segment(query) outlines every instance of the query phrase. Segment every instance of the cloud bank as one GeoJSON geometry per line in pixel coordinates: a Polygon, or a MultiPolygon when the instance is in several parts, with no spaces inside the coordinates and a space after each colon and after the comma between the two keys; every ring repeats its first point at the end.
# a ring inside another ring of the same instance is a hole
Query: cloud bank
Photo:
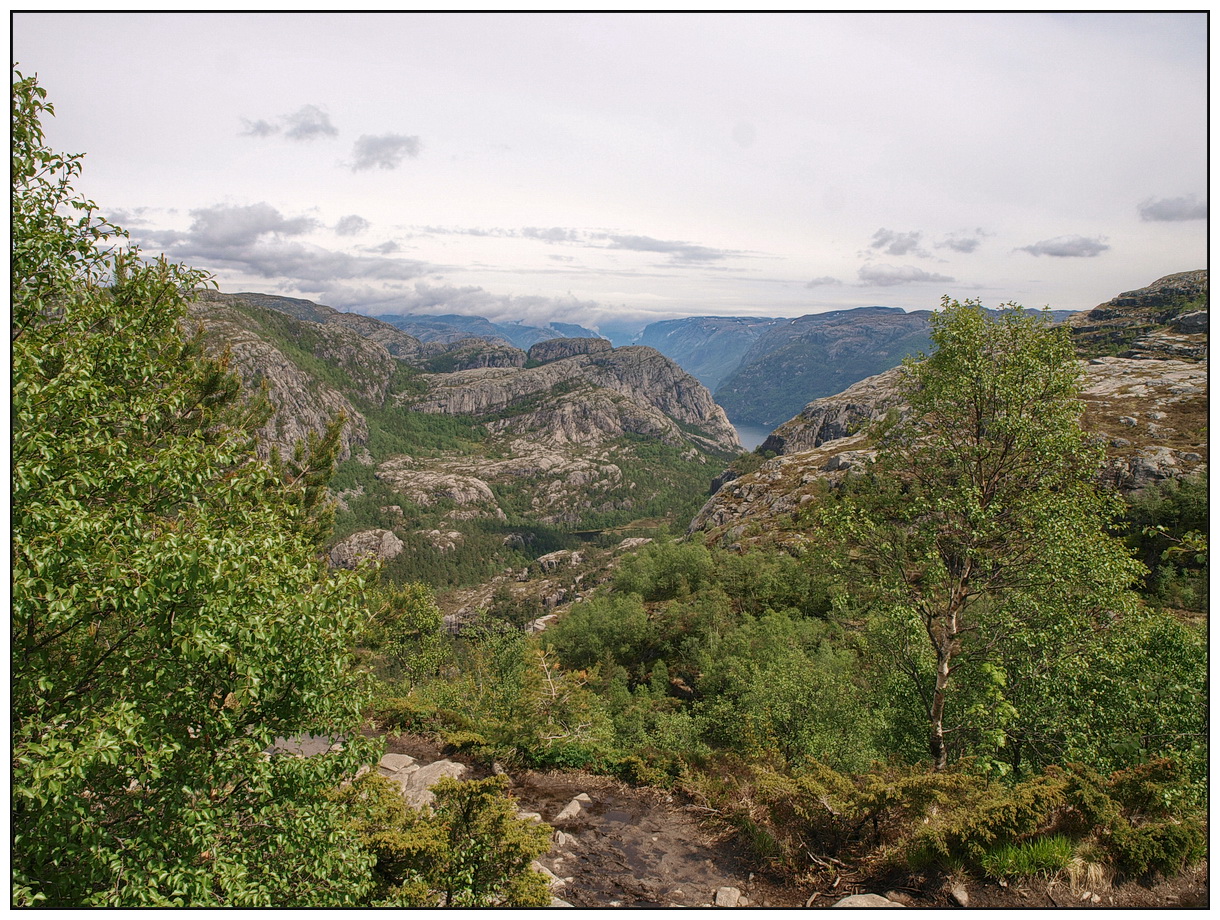
{"type": "Polygon", "coordinates": [[[133,231],[133,236],[140,245],[162,247],[169,256],[196,264],[214,271],[223,271],[274,279],[295,290],[316,292],[333,290],[335,281],[360,280],[383,282],[412,280],[435,270],[436,266],[417,261],[371,256],[350,255],[293,239],[318,228],[320,222],[310,217],[286,217],[267,202],[243,206],[219,205],[190,211],[192,222],[187,231],[133,231]]]}
{"type": "Polygon", "coordinates": [[[384,170],[392,170],[398,168],[406,158],[415,158],[419,155],[422,145],[419,137],[396,134],[361,135],[355,143],[351,168],[354,172],[376,168],[384,170]]]}
{"type": "Polygon", "coordinates": [[[1035,256],[1044,255],[1059,258],[1077,258],[1094,257],[1111,248],[1099,238],[1089,238],[1078,236],[1063,236],[1042,241],[1017,249],[1035,256]]]}
{"type": "Polygon", "coordinates": [[[1173,198],[1149,199],[1139,204],[1138,211],[1142,221],[1178,221],[1205,220],[1208,216],[1208,205],[1206,201],[1202,201],[1193,195],[1173,198]]]}
{"type": "Polygon", "coordinates": [[[909,283],[944,282],[952,282],[956,280],[952,277],[934,273],[912,266],[873,265],[869,264],[859,268],[858,276],[862,284],[868,286],[892,286],[909,283]]]}

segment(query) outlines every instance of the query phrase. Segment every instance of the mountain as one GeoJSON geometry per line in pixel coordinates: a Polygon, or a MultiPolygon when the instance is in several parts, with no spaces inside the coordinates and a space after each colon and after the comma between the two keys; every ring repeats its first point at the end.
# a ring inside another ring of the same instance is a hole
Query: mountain
{"type": "Polygon", "coordinates": [[[899,364],[907,356],[929,350],[929,311],[906,312],[895,307],[865,307],[805,316],[779,323],[766,330],[749,348],[738,367],[715,391],[717,399],[733,420],[770,427],[790,417],[812,399],[837,393],[855,382],[899,364]]]}
{"type": "MultiPolygon", "coordinates": [[[[790,417],[811,399],[835,394],[858,381],[900,364],[903,359],[929,350],[931,310],[907,312],[895,307],[872,306],[805,316],[776,322],[761,332],[740,361],[739,367],[714,389],[717,400],[735,422],[770,427],[790,417]]],[[[1052,320],[1061,321],[1072,315],[1072,311],[1051,311],[1052,320]]]]}
{"type": "Polygon", "coordinates": [[[501,341],[523,349],[539,342],[554,338],[575,337],[598,337],[597,333],[577,324],[553,322],[541,327],[531,326],[519,322],[497,323],[482,317],[453,314],[432,315],[420,314],[385,314],[373,318],[402,330],[423,341],[453,342],[464,338],[475,337],[501,341]]]}
{"type": "MultiPolygon", "coordinates": [[[[1082,375],[1083,427],[1105,441],[1108,456],[1101,480],[1126,493],[1134,492],[1159,481],[1206,473],[1208,462],[1207,272],[1200,271],[1168,276],[1068,319],[1080,358],[1082,375]]],[[[775,429],[757,451],[752,468],[738,474],[731,470],[722,477],[717,491],[691,523],[691,531],[730,541],[794,530],[790,516],[830,483],[867,464],[875,454],[868,430],[870,423],[901,407],[898,367],[855,383],[842,392],[810,402],[801,412],[775,429]]]]}
{"type": "Polygon", "coordinates": [[[653,347],[676,362],[712,390],[736,370],[753,343],[770,328],[785,320],[762,318],[696,316],[652,323],[645,327],[636,339],[637,344],[653,347]]]}
{"type": "Polygon", "coordinates": [[[427,342],[370,317],[343,313],[308,301],[257,294],[201,293],[191,309],[188,323],[202,328],[211,350],[229,353],[231,365],[251,387],[264,387],[274,412],[258,435],[262,454],[291,455],[294,445],[341,413],[346,418],[335,488],[338,501],[336,560],[346,564],[365,551],[384,556],[395,577],[453,584],[485,575],[564,547],[571,531],[619,527],[644,518],[684,523],[702,501],[715,470],[741,449],[732,426],[704,386],[656,350],[640,346],[616,348],[601,338],[552,338],[523,351],[503,342],[468,338],[453,343],[427,342]]]}

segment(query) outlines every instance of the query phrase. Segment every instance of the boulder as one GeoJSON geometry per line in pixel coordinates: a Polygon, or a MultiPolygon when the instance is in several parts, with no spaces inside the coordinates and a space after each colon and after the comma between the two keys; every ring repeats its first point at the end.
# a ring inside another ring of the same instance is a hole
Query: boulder
{"type": "Polygon", "coordinates": [[[881,895],[873,893],[866,893],[846,896],[831,906],[837,908],[904,908],[903,904],[891,900],[881,895]]]}
{"type": "Polygon", "coordinates": [[[742,894],[739,888],[728,886],[722,886],[715,891],[714,902],[715,906],[719,907],[730,908],[738,907],[740,903],[742,894]]]}
{"type": "Polygon", "coordinates": [[[379,773],[399,786],[401,795],[410,807],[417,810],[431,804],[435,799],[430,787],[445,776],[460,780],[468,771],[465,765],[447,760],[440,760],[427,765],[420,765],[413,757],[403,754],[386,754],[378,764],[379,773]]]}
{"type": "Polygon", "coordinates": [[[336,544],[329,552],[328,557],[331,566],[337,568],[354,569],[362,560],[369,559],[383,561],[394,558],[402,552],[405,547],[404,543],[391,531],[382,529],[374,529],[355,533],[336,544]]]}

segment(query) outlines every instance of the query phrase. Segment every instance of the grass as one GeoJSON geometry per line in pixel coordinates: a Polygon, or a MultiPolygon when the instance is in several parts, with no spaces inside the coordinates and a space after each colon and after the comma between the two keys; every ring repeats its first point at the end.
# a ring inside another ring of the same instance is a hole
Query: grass
{"type": "Polygon", "coordinates": [[[1021,842],[1004,844],[982,858],[981,867],[988,876],[997,879],[1026,878],[1041,875],[1050,876],[1068,868],[1073,859],[1074,847],[1072,841],[1063,835],[1052,835],[1021,842]]]}

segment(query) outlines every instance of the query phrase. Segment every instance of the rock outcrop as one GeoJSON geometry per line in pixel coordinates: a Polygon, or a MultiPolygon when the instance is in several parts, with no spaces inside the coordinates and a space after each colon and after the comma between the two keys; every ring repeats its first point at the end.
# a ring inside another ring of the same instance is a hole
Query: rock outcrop
{"type": "Polygon", "coordinates": [[[528,351],[528,359],[543,364],[580,355],[608,353],[613,349],[609,340],[598,338],[565,338],[563,339],[554,339],[534,344],[528,351]]]}
{"type": "Polygon", "coordinates": [[[370,559],[383,561],[394,558],[402,552],[405,547],[402,541],[391,531],[380,529],[372,529],[352,534],[335,544],[328,553],[329,562],[334,567],[351,569],[356,567],[363,561],[370,559]]]}
{"type": "MultiPolygon", "coordinates": [[[[321,434],[332,420],[341,415],[347,419],[341,438],[341,458],[350,457],[352,446],[364,443],[368,436],[367,421],[343,392],[309,372],[262,328],[256,317],[236,308],[229,300],[219,299],[222,295],[204,295],[190,307],[186,322],[189,328],[202,328],[206,339],[216,351],[228,351],[232,368],[239,374],[247,388],[255,391],[264,386],[274,412],[258,434],[259,452],[266,458],[273,450],[290,457],[297,443],[305,441],[310,434],[321,434]]],[[[320,352],[333,358],[352,350],[344,365],[361,369],[358,392],[382,395],[392,369],[381,357],[393,362],[387,353],[358,335],[336,327],[320,334],[317,343],[320,352]]]]}
{"type": "Polygon", "coordinates": [[[1078,348],[1085,357],[1111,356],[1137,358],[1201,360],[1207,356],[1208,304],[1208,272],[1203,269],[1164,276],[1146,287],[1123,293],[1085,313],[1078,314],[1069,320],[1078,348]]]}
{"type": "Polygon", "coordinates": [[[397,785],[404,800],[412,808],[418,810],[432,804],[436,798],[429,788],[443,778],[462,779],[468,772],[468,768],[463,764],[447,760],[439,760],[424,765],[410,755],[390,753],[383,756],[377,768],[379,774],[397,785]]]}
{"type": "Polygon", "coordinates": [[[902,368],[894,368],[854,384],[840,394],[813,401],[797,416],[774,430],[758,449],[762,453],[789,454],[814,449],[827,442],[848,437],[862,430],[872,422],[884,417],[888,411],[900,405],[899,383],[903,372],[902,368]]]}
{"type": "Polygon", "coordinates": [[[556,342],[599,343],[596,351],[555,358],[535,368],[487,368],[426,376],[428,393],[405,404],[415,411],[490,419],[494,430],[534,434],[552,445],[575,444],[593,447],[627,433],[658,438],[672,445],[690,441],[702,448],[727,453],[741,450],[735,431],[704,386],[654,349],[635,346],[613,349],[603,340],[579,339],[556,342]]]}

